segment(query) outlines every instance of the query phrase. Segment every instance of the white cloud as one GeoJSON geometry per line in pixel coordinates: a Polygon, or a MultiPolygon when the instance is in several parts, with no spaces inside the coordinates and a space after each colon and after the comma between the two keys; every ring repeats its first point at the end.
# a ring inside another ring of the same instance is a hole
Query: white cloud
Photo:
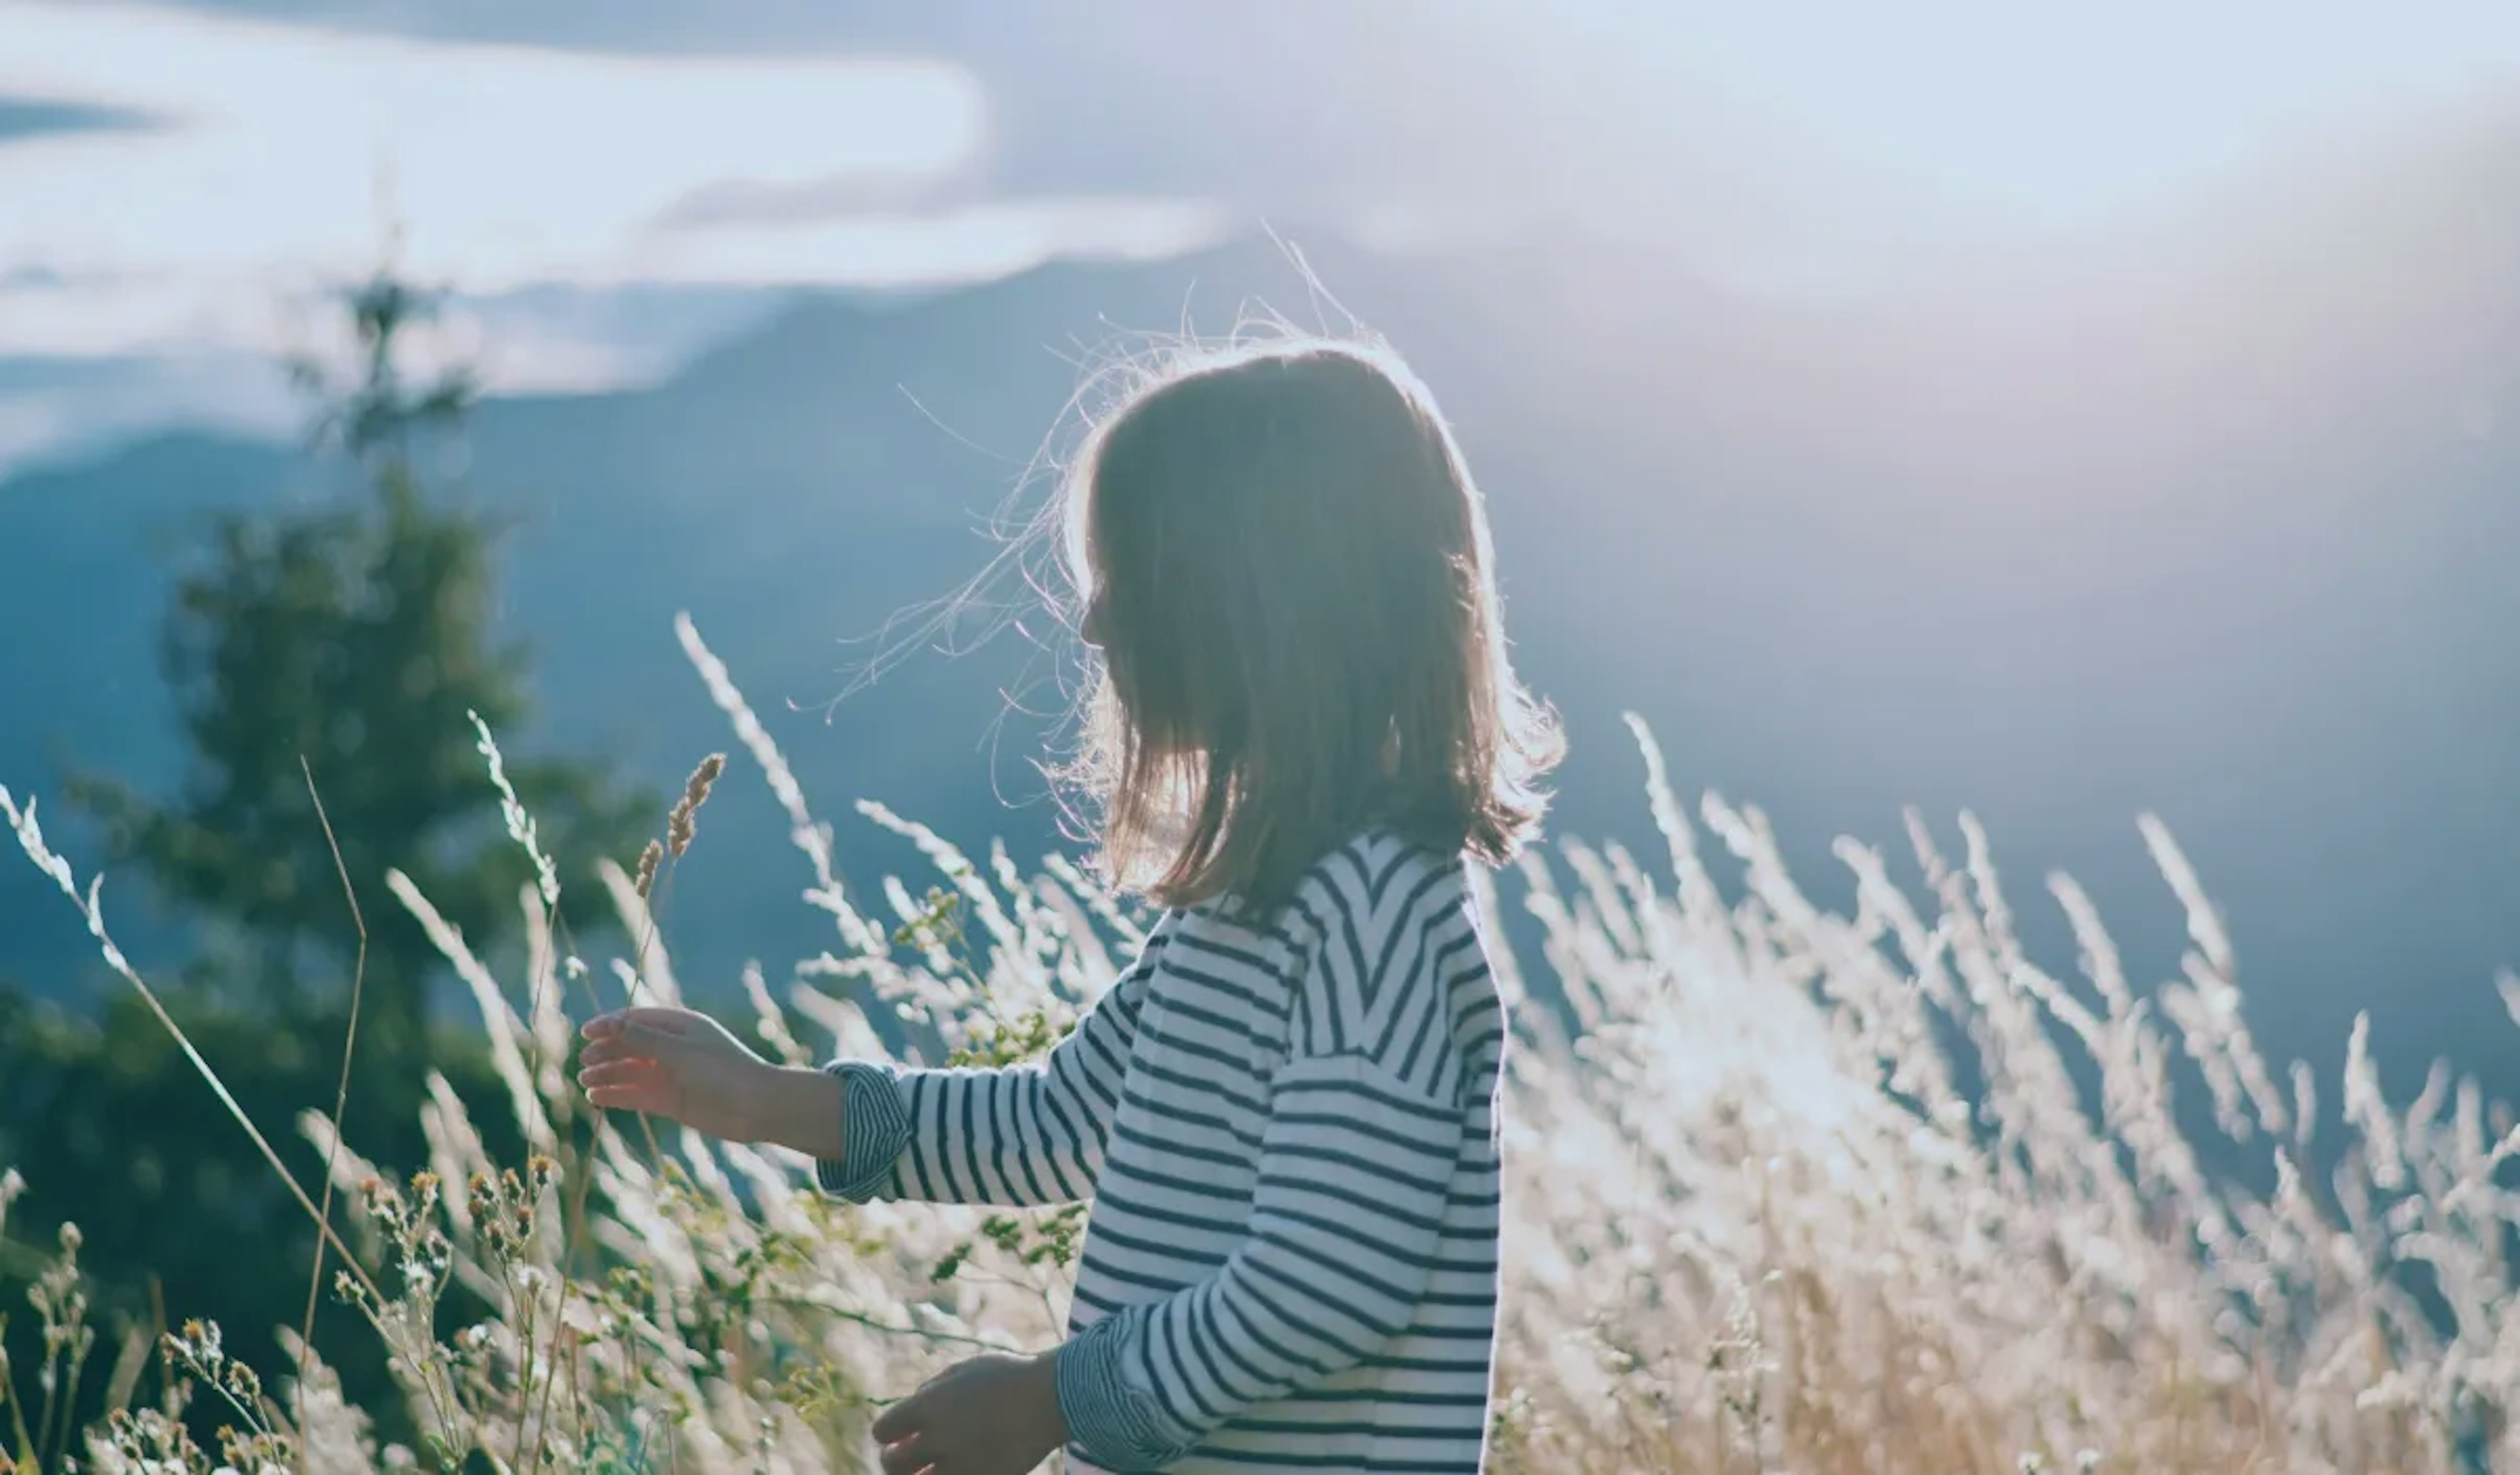
{"type": "MultiPolygon", "coordinates": [[[[987,102],[976,79],[958,65],[919,59],[699,59],[609,57],[508,46],[362,36],[98,3],[0,0],[0,94],[139,110],[170,121],[153,132],[41,135],[0,149],[0,279],[24,278],[0,298],[0,353],[96,355],[286,347],[282,304],[373,264],[381,244],[383,196],[413,229],[403,259],[415,275],[492,293],[543,283],[899,283],[994,275],[1058,252],[1165,250],[1201,230],[1194,207],[1111,202],[997,203],[927,214],[878,213],[788,228],[775,222],[695,231],[658,223],[674,202],[727,181],[775,188],[857,179],[891,195],[946,184],[971,165],[988,141],[987,102]]],[[[583,381],[601,367],[577,362],[566,377],[583,381]]]]}
{"type": "MultiPolygon", "coordinates": [[[[759,286],[932,284],[995,277],[1059,254],[1159,255],[1260,212],[1300,237],[1323,230],[1411,249],[1614,243],[1715,291],[1912,292],[2074,250],[2119,255],[2168,217],[2231,193],[2252,155],[2306,149],[2319,177],[2341,169],[2322,135],[2420,117],[2520,58],[2520,10],[2483,0],[2409,0],[2422,20],[2241,0],[2203,9],[2148,0],[2101,11],[2024,10],[2002,0],[1795,0],[1756,8],[1686,0],[1392,0],[1011,8],[980,25],[968,6],[900,32],[934,36],[956,59],[633,55],[348,32],[91,0],[0,0],[0,96],[143,115],[165,124],[146,131],[57,133],[0,143],[0,354],[221,362],[307,346],[311,293],[374,262],[384,165],[415,274],[509,303],[495,318],[461,321],[489,352],[494,387],[591,390],[652,376],[695,341],[632,314],[597,323],[529,306],[537,288],[740,293],[759,286]]],[[[616,0],[550,0],[495,19],[548,35],[616,0]]],[[[0,405],[11,443],[41,441],[62,417],[51,401],[0,405]]],[[[602,8],[603,25],[636,29],[630,11],[602,8]]]]}

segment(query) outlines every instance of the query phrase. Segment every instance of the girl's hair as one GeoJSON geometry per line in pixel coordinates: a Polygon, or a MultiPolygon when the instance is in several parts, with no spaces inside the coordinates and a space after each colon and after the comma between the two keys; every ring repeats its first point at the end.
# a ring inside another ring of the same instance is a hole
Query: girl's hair
{"type": "Polygon", "coordinates": [[[1104,863],[1113,881],[1171,906],[1228,898],[1265,910],[1283,903],[1309,866],[1360,829],[1384,825],[1437,852],[1504,863],[1536,827],[1547,803],[1538,783],[1561,752],[1553,714],[1524,692],[1508,660],[1483,502],[1432,396],[1393,352],[1375,344],[1290,338],[1187,354],[1151,372],[1092,427],[1062,484],[1064,555],[1088,636],[1100,644],[1069,776],[1099,807],[1104,863]]]}

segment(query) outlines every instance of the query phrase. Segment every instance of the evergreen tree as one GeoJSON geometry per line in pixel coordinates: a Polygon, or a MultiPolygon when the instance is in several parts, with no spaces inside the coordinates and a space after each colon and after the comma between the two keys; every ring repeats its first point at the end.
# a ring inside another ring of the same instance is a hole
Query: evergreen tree
{"type": "MultiPolygon", "coordinates": [[[[358,349],[358,377],[337,392],[318,367],[300,362],[295,377],[321,399],[318,437],[360,470],[365,491],[342,504],[280,517],[227,514],[209,530],[207,564],[182,577],[163,637],[163,660],[192,748],[191,771],[174,801],[158,804],[107,779],[81,778],[72,797],[106,820],[114,851],[146,872],[162,894],[212,924],[225,951],[209,975],[226,991],[294,1012],[337,1005],[359,945],[331,848],[364,899],[370,935],[360,1058],[403,1068],[425,1056],[428,983],[442,964],[416,925],[385,898],[383,875],[398,867],[477,945],[496,942],[521,923],[516,899],[529,867],[504,830],[471,717],[513,735],[528,713],[524,652],[492,632],[494,527],[480,515],[429,494],[419,472],[423,453],[459,430],[474,391],[461,370],[415,384],[401,364],[411,330],[432,316],[437,300],[386,271],[342,297],[358,349]],[[333,826],[328,840],[309,789],[309,772],[333,826]]],[[[600,768],[578,761],[510,761],[509,774],[554,852],[580,873],[595,853],[634,854],[653,806],[622,794],[600,768]]]]}
{"type": "MultiPolygon", "coordinates": [[[[159,801],[105,776],[75,775],[70,798],[104,821],[114,853],[204,930],[205,954],[168,1000],[202,1054],[311,1186],[326,1167],[293,1129],[299,1112],[335,1110],[360,937],[340,878],[355,886],[369,936],[345,1132],[371,1158],[407,1173],[427,1160],[419,1117],[428,1067],[445,1074],[505,1157],[518,1153],[468,1007],[431,1039],[429,993],[445,963],[383,885],[388,869],[401,869],[482,950],[522,926],[518,896],[532,869],[505,829],[471,714],[513,739],[528,715],[526,657],[492,630],[495,526],[426,485],[425,453],[459,432],[474,387],[461,372],[414,383],[401,366],[410,332],[436,304],[388,271],[342,295],[360,364],[346,388],[302,365],[296,377],[318,398],[320,449],[358,474],[342,499],[311,508],[228,514],[208,528],[201,563],[181,576],[162,634],[163,662],[191,749],[189,770],[173,797],[159,801]],[[332,831],[317,816],[310,772],[332,831]]],[[[155,1314],[215,1318],[248,1360],[281,1366],[274,1330],[305,1315],[315,1237],[302,1212],[137,1001],[119,992],[90,1021],[0,991],[0,1164],[20,1169],[29,1187],[0,1248],[0,1282],[43,1262],[52,1223],[78,1221],[100,1311],[146,1327],[155,1314]]],[[[635,855],[662,803],[622,789],[600,764],[509,758],[506,769],[565,877],[586,877],[597,854],[635,855]]],[[[327,1295],[317,1336],[354,1400],[393,1407],[377,1341],[327,1295]]],[[[22,1368],[40,1351],[23,1316],[0,1321],[22,1368]]]]}

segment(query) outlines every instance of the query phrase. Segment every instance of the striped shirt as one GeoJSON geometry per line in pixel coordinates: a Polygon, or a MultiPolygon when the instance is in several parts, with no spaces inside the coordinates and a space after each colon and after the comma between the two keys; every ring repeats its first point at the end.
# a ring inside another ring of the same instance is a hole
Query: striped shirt
{"type": "Polygon", "coordinates": [[[1495,1334],[1501,1187],[1497,1105],[1505,1021],[1461,862],[1376,832],[1345,844],[1315,866],[1277,915],[1257,927],[1211,903],[1165,913],[1133,964],[1044,1062],[1001,1070],[918,1070],[843,1061],[845,1156],[817,1165],[822,1187],[845,1198],[1017,1205],[1093,1200],[1066,1340],[1054,1364],[1071,1469],[1102,1472],[1327,1469],[1469,1475],[1482,1463],[1495,1334]]]}

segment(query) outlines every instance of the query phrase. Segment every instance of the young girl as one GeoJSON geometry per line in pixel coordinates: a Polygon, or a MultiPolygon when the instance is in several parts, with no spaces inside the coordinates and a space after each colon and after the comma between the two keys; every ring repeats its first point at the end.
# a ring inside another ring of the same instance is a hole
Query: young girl
{"type": "Polygon", "coordinates": [[[1506,655],[1482,501],[1429,394],[1387,350],[1294,340],[1213,354],[1168,369],[1094,429],[1062,490],[1068,567],[1100,668],[1076,772],[1099,807],[1106,874],[1165,908],[1142,954],[1044,1063],[1004,1070],[917,1070],[846,1060],[817,1072],[774,1068],[702,1015],[638,1007],[589,1022],[581,1081],[595,1105],[662,1115],[730,1140],[780,1142],[817,1158],[822,1187],[844,1198],[1032,1205],[1094,1200],[1066,1342],[1032,1359],[985,1357],[958,1365],[889,1410],[875,1428],[885,1472],[1016,1475],[1063,1446],[1075,1470],[1475,1472],[1483,1457],[1495,1330],[1500,1199],[1497,1090],[1506,1031],[1462,866],[1507,860],[1542,814],[1536,782],[1555,758],[1553,723],[1519,688],[1506,655]]]}

